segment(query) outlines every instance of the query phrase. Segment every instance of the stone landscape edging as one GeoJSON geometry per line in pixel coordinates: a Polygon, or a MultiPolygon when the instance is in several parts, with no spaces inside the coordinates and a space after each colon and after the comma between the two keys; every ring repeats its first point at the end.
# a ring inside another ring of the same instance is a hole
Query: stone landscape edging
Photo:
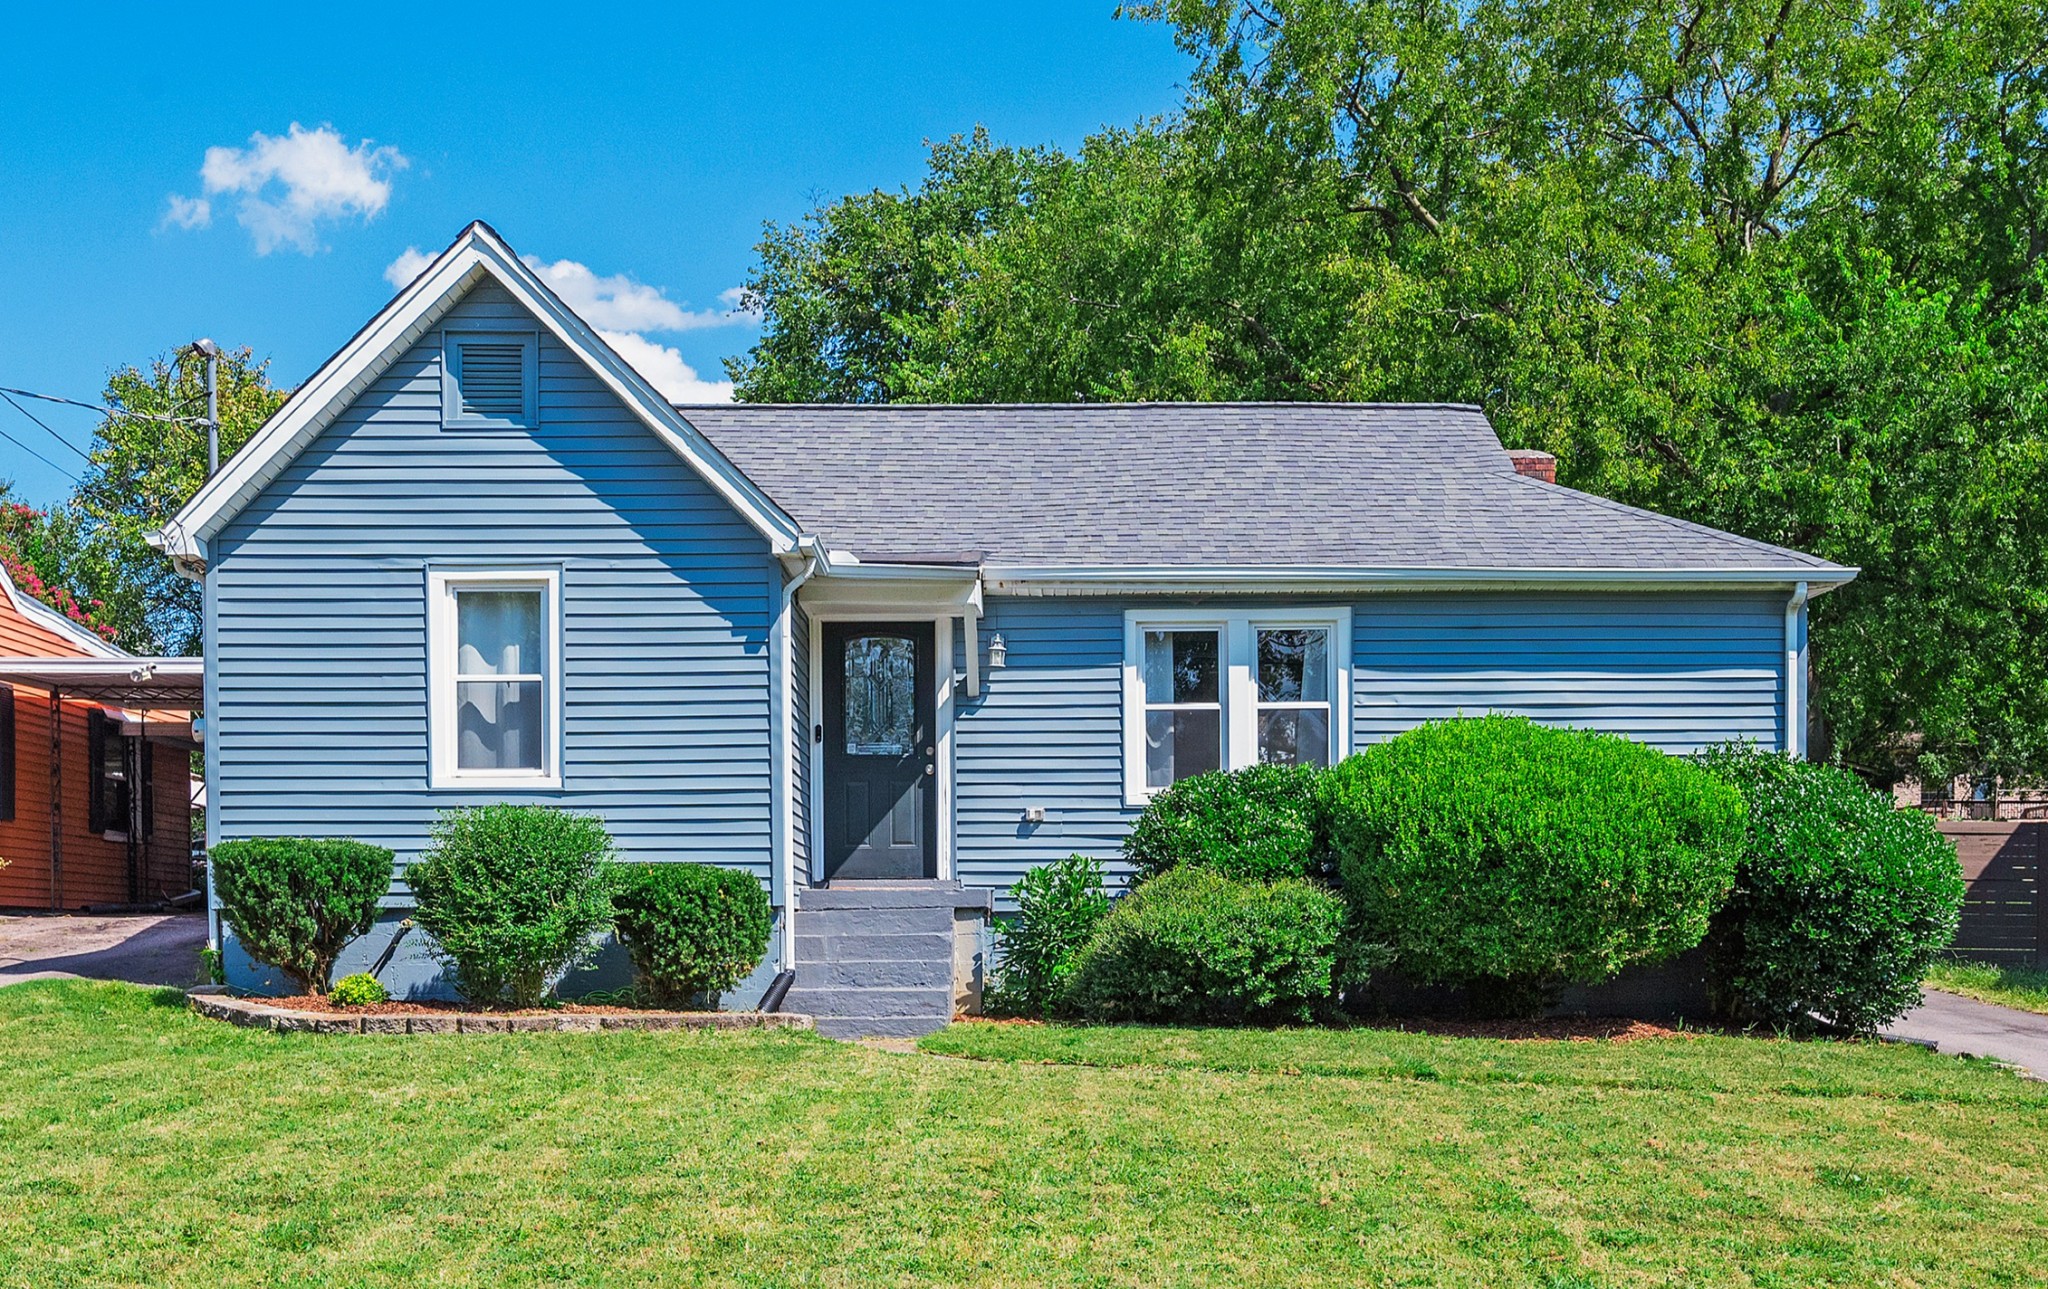
{"type": "Polygon", "coordinates": [[[524,1015],[457,1012],[430,1014],[375,1014],[355,1015],[289,1009],[258,999],[195,991],[188,993],[188,1001],[194,1013],[239,1026],[283,1032],[387,1034],[477,1034],[481,1033],[662,1031],[683,1030],[813,1029],[812,1017],[796,1013],[698,1012],[567,1013],[524,1015]]]}

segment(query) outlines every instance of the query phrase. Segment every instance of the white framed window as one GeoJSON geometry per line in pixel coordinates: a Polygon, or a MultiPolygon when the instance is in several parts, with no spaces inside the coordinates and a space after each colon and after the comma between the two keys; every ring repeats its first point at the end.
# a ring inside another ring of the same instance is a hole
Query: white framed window
{"type": "Polygon", "coordinates": [[[449,330],[443,332],[442,415],[444,428],[473,429],[533,428],[538,426],[538,334],[528,331],[449,330]]]}
{"type": "Polygon", "coordinates": [[[560,786],[561,703],[560,570],[555,568],[449,568],[428,570],[430,750],[433,787],[551,788],[560,786]]]}
{"type": "Polygon", "coordinates": [[[1127,613],[1124,676],[1125,795],[1128,804],[1141,804],[1176,780],[1209,771],[1269,763],[1330,764],[1347,753],[1349,736],[1350,609],[1341,607],[1292,610],[1136,609],[1127,613]]]}

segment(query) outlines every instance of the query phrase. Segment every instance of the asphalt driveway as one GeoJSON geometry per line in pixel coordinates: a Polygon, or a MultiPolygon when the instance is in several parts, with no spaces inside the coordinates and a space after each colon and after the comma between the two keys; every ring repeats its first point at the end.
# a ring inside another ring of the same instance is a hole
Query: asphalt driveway
{"type": "Polygon", "coordinates": [[[2048,1016],[1982,1002],[1930,989],[1924,992],[1924,1003],[1883,1032],[1889,1037],[1931,1044],[1944,1053],[1994,1058],[2023,1068],[2037,1078],[2048,1079],[2048,1016]]]}
{"type": "Polygon", "coordinates": [[[186,988],[203,982],[199,951],[205,942],[205,916],[199,913],[107,916],[73,915],[0,916],[0,986],[38,979],[73,977],[186,988]]]}

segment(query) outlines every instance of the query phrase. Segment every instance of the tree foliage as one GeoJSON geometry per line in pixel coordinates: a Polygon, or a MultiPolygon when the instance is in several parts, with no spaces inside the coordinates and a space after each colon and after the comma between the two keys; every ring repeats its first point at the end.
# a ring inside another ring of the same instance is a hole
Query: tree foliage
{"type": "MultiPolygon", "coordinates": [[[[201,598],[199,585],[175,572],[168,559],[145,540],[195,495],[205,481],[208,435],[203,424],[109,416],[96,430],[90,465],[71,503],[81,513],[90,543],[99,553],[104,582],[91,588],[128,649],[141,653],[197,654],[201,647],[201,598]]],[[[103,396],[109,406],[144,415],[191,418],[205,413],[204,368],[200,362],[159,355],[144,367],[123,367],[110,374],[103,396]]],[[[221,351],[218,373],[219,450],[222,463],[247,442],[288,396],[268,382],[268,363],[245,349],[221,351]]]]}
{"type": "MultiPolygon", "coordinates": [[[[111,372],[101,396],[107,406],[133,415],[107,416],[96,429],[85,474],[66,503],[42,511],[11,501],[7,484],[0,480],[0,560],[7,560],[18,585],[37,584],[30,593],[133,653],[191,655],[201,651],[201,593],[146,540],[193,497],[205,481],[207,457],[204,368],[200,361],[168,354],[111,372]]],[[[289,396],[269,383],[268,363],[246,348],[222,351],[218,365],[221,462],[243,446],[289,396]]]]}
{"type": "Polygon", "coordinates": [[[1860,566],[1862,578],[1814,607],[1816,703],[1840,756],[1873,779],[1968,770],[2024,779],[2048,776],[2048,658],[2032,645],[2048,626],[2043,444],[2048,441],[2048,48],[2043,0],[1881,0],[1849,7],[1797,0],[1607,4],[1526,1],[1161,0],[1125,14],[1169,22],[1196,64],[1187,100],[1172,117],[1091,137],[1075,153],[1001,147],[979,132],[937,146],[919,187],[851,196],[766,235],[749,298],[767,319],[759,344],[729,367],[745,400],[1459,399],[1484,404],[1508,444],[1558,452],[1561,482],[1860,566]]]}

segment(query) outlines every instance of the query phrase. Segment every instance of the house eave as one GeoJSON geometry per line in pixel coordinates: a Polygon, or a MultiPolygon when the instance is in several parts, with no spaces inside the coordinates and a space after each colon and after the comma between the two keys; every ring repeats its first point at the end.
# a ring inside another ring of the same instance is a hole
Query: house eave
{"type": "Polygon", "coordinates": [[[1641,569],[1637,568],[1573,568],[1330,566],[1119,566],[988,564],[982,571],[987,593],[1017,595],[1210,594],[1319,594],[1443,590],[1600,590],[1668,591],[1744,588],[1789,590],[1804,581],[1816,596],[1848,583],[1859,570],[1833,565],[1806,567],[1641,569]]]}

